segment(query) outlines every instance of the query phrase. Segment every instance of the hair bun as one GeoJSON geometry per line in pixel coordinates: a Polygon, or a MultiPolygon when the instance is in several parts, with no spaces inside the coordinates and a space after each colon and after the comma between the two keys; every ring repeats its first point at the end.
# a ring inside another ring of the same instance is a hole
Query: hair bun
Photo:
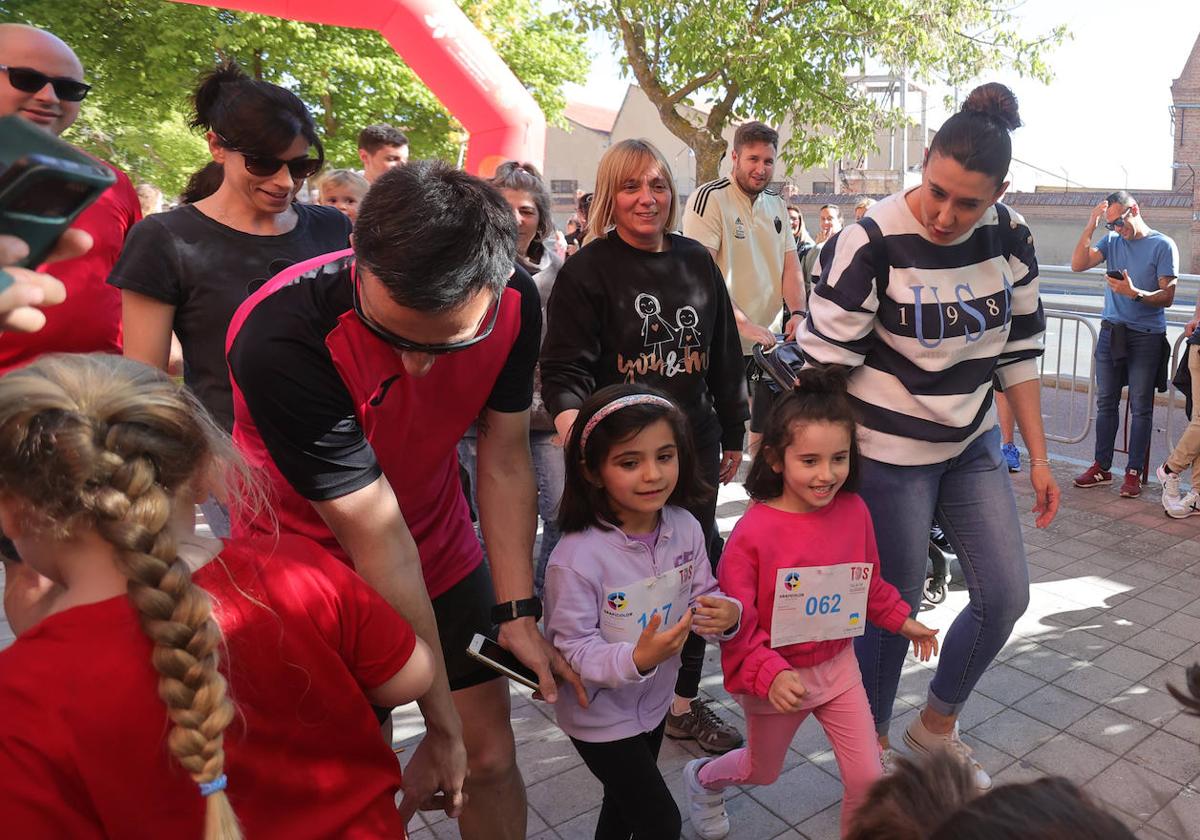
{"type": "Polygon", "coordinates": [[[249,77],[235,60],[226,60],[210,71],[202,75],[193,96],[194,108],[194,116],[190,123],[193,128],[212,129],[212,109],[219,99],[222,87],[226,84],[251,81],[249,77]]]}
{"type": "Polygon", "coordinates": [[[1003,84],[994,82],[981,85],[972,90],[962,105],[960,111],[966,113],[978,113],[996,120],[1009,131],[1014,130],[1022,125],[1018,108],[1018,102],[1014,93],[1003,84]]]}

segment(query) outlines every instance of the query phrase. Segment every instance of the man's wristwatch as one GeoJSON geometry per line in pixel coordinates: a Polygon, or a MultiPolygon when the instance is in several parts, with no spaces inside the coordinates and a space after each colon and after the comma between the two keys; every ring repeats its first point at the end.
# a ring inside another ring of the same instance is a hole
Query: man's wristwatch
{"type": "Polygon", "coordinates": [[[542,617],[543,611],[541,599],[534,597],[503,602],[492,607],[491,614],[491,619],[494,624],[499,624],[514,620],[518,618],[530,616],[536,621],[542,617]]]}
{"type": "Polygon", "coordinates": [[[1144,292],[1138,291],[1134,297],[1135,302],[1142,302],[1146,296],[1144,292]]]}

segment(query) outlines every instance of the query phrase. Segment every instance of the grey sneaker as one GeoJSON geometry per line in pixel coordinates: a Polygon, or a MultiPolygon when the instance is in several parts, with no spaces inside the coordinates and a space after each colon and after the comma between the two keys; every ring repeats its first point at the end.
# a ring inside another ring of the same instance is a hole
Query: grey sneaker
{"type": "Polygon", "coordinates": [[[1163,488],[1161,497],[1164,510],[1169,512],[1171,508],[1180,504],[1181,498],[1180,475],[1168,471],[1164,463],[1157,468],[1156,475],[1163,488]]]}
{"type": "Polygon", "coordinates": [[[1194,489],[1186,493],[1175,503],[1168,506],[1164,490],[1164,509],[1169,517],[1180,519],[1195,515],[1200,515],[1200,493],[1194,489]]]}
{"type": "Polygon", "coordinates": [[[904,742],[913,752],[919,755],[929,754],[937,750],[947,751],[961,760],[973,771],[976,787],[981,791],[989,790],[992,786],[992,779],[971,754],[973,750],[960,739],[957,723],[951,733],[941,735],[928,730],[918,715],[907,728],[904,735],[904,742]]]}
{"type": "Polygon", "coordinates": [[[698,836],[704,840],[720,840],[729,834],[730,824],[725,806],[725,799],[722,791],[711,791],[703,787],[698,778],[698,772],[712,758],[700,758],[688,762],[683,769],[689,819],[698,836]]]}
{"type": "Polygon", "coordinates": [[[709,706],[708,702],[696,698],[691,701],[691,706],[688,712],[682,715],[675,715],[668,710],[666,721],[665,734],[674,739],[694,739],[705,751],[715,754],[723,754],[741,746],[743,742],[743,738],[736,728],[722,720],[709,706]]]}

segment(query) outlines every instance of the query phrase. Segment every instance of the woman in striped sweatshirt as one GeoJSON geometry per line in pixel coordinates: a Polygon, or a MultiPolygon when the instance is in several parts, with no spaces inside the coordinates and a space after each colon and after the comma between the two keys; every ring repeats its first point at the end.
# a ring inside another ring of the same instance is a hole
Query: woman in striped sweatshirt
{"type": "MultiPolygon", "coordinates": [[[[810,362],[852,367],[848,389],[860,417],[861,491],[879,536],[880,569],[916,613],[924,582],[930,521],[936,516],[957,553],[970,591],[970,602],[948,631],[923,711],[906,730],[905,743],[915,751],[950,750],[970,763],[980,789],[992,782],[958,737],[957,718],[976,683],[1005,643],[1029,601],[1029,579],[1015,499],[1001,458],[992,384],[994,374],[1009,400],[1029,452],[1038,528],[1051,523],[1060,494],[1049,468],[1041,416],[1038,358],[1043,352],[1044,317],[1038,293],[1038,271],[1031,233],[1019,216],[1000,203],[1011,159],[1011,131],[1020,125],[1015,95],[993,82],[976,88],[930,143],[920,186],[879,201],[858,224],[847,226],[823,250],[821,279],[810,300],[810,315],[798,338],[810,362]]],[[[906,638],[871,626],[855,644],[887,766],[889,725],[907,643],[906,638]]]]}

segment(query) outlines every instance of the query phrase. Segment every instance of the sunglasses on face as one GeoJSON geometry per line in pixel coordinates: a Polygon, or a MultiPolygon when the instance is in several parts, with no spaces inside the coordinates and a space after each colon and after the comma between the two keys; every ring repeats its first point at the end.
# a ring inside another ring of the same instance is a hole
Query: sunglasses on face
{"type": "Polygon", "coordinates": [[[218,134],[218,141],[227,149],[242,155],[245,168],[252,175],[259,177],[269,177],[278,173],[281,168],[286,166],[292,180],[302,180],[315,175],[322,165],[322,160],[305,156],[286,160],[272,156],[255,154],[232,145],[218,134]]]}
{"type": "Polygon", "coordinates": [[[1107,230],[1112,231],[1124,227],[1126,217],[1128,217],[1133,208],[1131,207],[1124,211],[1119,217],[1110,222],[1106,222],[1105,226],[1107,230]]]}
{"type": "Polygon", "coordinates": [[[393,347],[402,351],[437,356],[464,350],[481,342],[491,334],[497,321],[500,307],[500,297],[496,298],[490,310],[490,317],[485,314],[486,324],[479,329],[474,337],[462,341],[434,344],[427,344],[411,341],[387,330],[366,315],[362,306],[359,277],[355,266],[352,270],[352,297],[355,314],[363,325],[375,336],[393,347]]]}
{"type": "Polygon", "coordinates": [[[91,89],[91,85],[65,77],[52,77],[31,68],[0,65],[0,69],[7,72],[10,84],[17,90],[27,93],[36,93],[43,89],[47,84],[51,84],[56,97],[64,101],[77,102],[83,100],[91,89]]]}

